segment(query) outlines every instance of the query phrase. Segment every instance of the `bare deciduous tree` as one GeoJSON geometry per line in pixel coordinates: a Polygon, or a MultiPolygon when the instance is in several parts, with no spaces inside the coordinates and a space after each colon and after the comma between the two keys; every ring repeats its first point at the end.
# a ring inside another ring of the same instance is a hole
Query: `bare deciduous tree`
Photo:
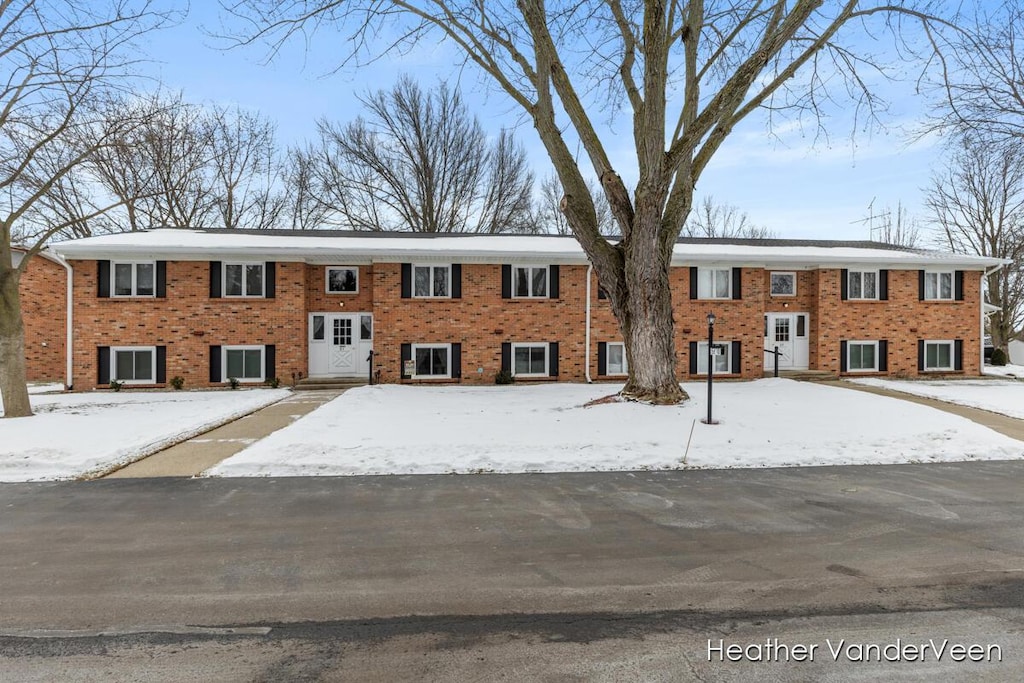
{"type": "Polygon", "coordinates": [[[717,204],[712,196],[705,196],[689,216],[683,227],[682,234],[689,237],[755,238],[769,238],[775,236],[767,227],[754,225],[750,220],[748,214],[732,204],[717,204]]]}
{"type": "Polygon", "coordinates": [[[879,45],[877,31],[890,30],[897,40],[909,29],[904,23],[932,21],[909,3],[739,0],[735,2],[652,0],[585,0],[577,2],[446,0],[317,0],[286,4],[267,0],[234,0],[221,6],[244,21],[242,43],[266,38],[275,47],[290,36],[334,28],[345,33],[354,50],[385,50],[412,45],[431,32],[446,37],[529,117],[565,190],[564,216],[608,292],[625,344],[630,374],[622,395],[659,403],[675,403],[685,398],[677,381],[669,266],[673,248],[691,208],[698,179],[737,125],[757,110],[793,109],[813,113],[843,86],[869,112],[879,100],[870,85],[877,74],[885,75],[888,59],[866,53],[867,44],[879,45]],[[636,185],[630,193],[609,153],[610,138],[599,126],[608,112],[594,93],[610,93],[612,105],[626,104],[632,123],[636,185]],[[601,235],[595,206],[574,148],[578,142],[602,186],[622,236],[613,242],[601,235]],[[384,43],[376,39],[385,33],[398,39],[384,43]]]}
{"type": "MultiPolygon", "coordinates": [[[[535,206],[536,222],[542,232],[561,235],[571,235],[572,231],[562,211],[562,200],[565,195],[557,175],[553,173],[543,177],[539,187],[539,194],[535,206]]],[[[599,185],[588,178],[586,182],[593,199],[599,229],[602,235],[613,236],[619,231],[605,195],[599,185]]]]}
{"type": "Polygon", "coordinates": [[[316,152],[313,146],[293,147],[288,149],[282,172],[285,191],[284,200],[285,206],[284,213],[289,219],[291,229],[315,229],[327,224],[328,218],[332,211],[330,206],[321,202],[321,194],[317,188],[317,165],[315,160],[316,152]]]}
{"type": "Polygon", "coordinates": [[[5,418],[31,416],[25,373],[24,335],[19,294],[20,277],[34,254],[40,251],[49,237],[70,226],[85,224],[111,207],[102,205],[85,215],[79,211],[70,216],[62,213],[56,191],[67,191],[70,186],[62,183],[119,133],[122,126],[106,126],[101,112],[112,90],[129,78],[138,53],[133,41],[168,18],[145,0],[65,0],[59,4],[23,0],[0,3],[0,120],[0,330],[0,382],[5,418]],[[29,252],[17,268],[12,265],[12,240],[20,233],[29,252]]]}
{"type": "Polygon", "coordinates": [[[955,252],[1007,259],[1013,263],[989,275],[986,282],[988,302],[1001,309],[990,316],[990,329],[994,346],[1005,349],[1012,334],[1024,325],[1024,150],[1014,141],[985,140],[973,135],[964,135],[949,144],[951,154],[946,168],[934,174],[927,195],[926,203],[932,213],[932,222],[939,230],[943,244],[955,252]]]}

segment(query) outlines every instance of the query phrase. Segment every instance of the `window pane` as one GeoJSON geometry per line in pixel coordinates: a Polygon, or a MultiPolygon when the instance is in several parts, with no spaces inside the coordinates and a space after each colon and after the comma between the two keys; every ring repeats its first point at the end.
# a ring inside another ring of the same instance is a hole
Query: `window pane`
{"type": "Polygon", "coordinates": [[[938,296],[937,279],[939,274],[933,273],[926,273],[924,278],[925,288],[925,299],[936,299],[938,296]]]}
{"type": "Polygon", "coordinates": [[[430,280],[430,267],[414,267],[414,296],[425,297],[431,295],[430,280]]]}
{"type": "Polygon", "coordinates": [[[514,355],[514,374],[530,374],[530,347],[516,347],[514,355]]]}
{"type": "Polygon", "coordinates": [[[777,318],[775,321],[775,341],[780,342],[786,342],[790,341],[790,318],[777,318]]]}
{"type": "Polygon", "coordinates": [[[525,297],[529,296],[529,269],[516,267],[514,271],[515,276],[514,291],[514,296],[519,297],[525,297]]]}
{"type": "Polygon", "coordinates": [[[854,299],[862,298],[861,277],[861,273],[857,272],[849,272],[849,298],[854,299]]]}
{"type": "Polygon", "coordinates": [[[360,319],[361,330],[360,335],[360,340],[368,340],[372,339],[372,317],[364,314],[360,319]]]}
{"type": "Polygon", "coordinates": [[[715,295],[716,298],[729,298],[730,294],[729,289],[731,272],[727,269],[725,270],[719,270],[715,271],[716,284],[715,295]]]}
{"type": "Polygon", "coordinates": [[[263,296],[263,266],[257,264],[245,265],[246,277],[246,296],[263,296]]]}
{"type": "Polygon", "coordinates": [[[928,367],[943,369],[952,367],[950,351],[950,344],[941,343],[939,344],[931,344],[927,345],[928,367]]]}
{"type": "Polygon", "coordinates": [[[431,349],[427,348],[417,348],[415,353],[416,369],[416,375],[431,375],[431,349]]]}
{"type": "Polygon", "coordinates": [[[325,339],[325,318],[321,315],[313,316],[313,340],[321,340],[325,339]]]}
{"type": "Polygon", "coordinates": [[[244,366],[244,355],[242,350],[227,350],[225,353],[226,358],[225,367],[226,365],[225,375],[225,379],[234,378],[241,378],[245,375],[243,374],[244,366]]]}
{"type": "Polygon", "coordinates": [[[243,292],[242,289],[242,265],[225,265],[225,288],[224,292],[226,296],[241,296],[243,292]]]}
{"type": "Polygon", "coordinates": [[[797,315],[797,323],[796,336],[801,339],[807,335],[806,330],[806,324],[807,316],[803,315],[797,315]]]}
{"type": "Polygon", "coordinates": [[[877,298],[877,291],[876,287],[877,279],[877,274],[873,272],[865,272],[863,275],[863,297],[866,299],[873,299],[877,298]]]}
{"type": "Polygon", "coordinates": [[[139,296],[150,296],[154,295],[155,289],[154,278],[155,280],[154,265],[149,263],[145,264],[136,264],[136,294],[139,296]]]}
{"type": "Polygon", "coordinates": [[[624,349],[623,345],[617,344],[608,344],[606,348],[607,354],[606,365],[606,369],[609,374],[620,374],[624,373],[624,349]]]}
{"type": "Polygon", "coordinates": [[[448,361],[447,359],[448,353],[446,348],[435,348],[431,350],[432,352],[432,374],[444,376],[448,374],[448,361]]]}
{"type": "Polygon", "coordinates": [[[530,347],[531,361],[531,373],[538,374],[542,374],[546,373],[546,351],[545,347],[530,347]]]}
{"type": "Polygon", "coordinates": [[[120,380],[130,380],[134,379],[134,363],[133,352],[129,351],[117,351],[115,354],[115,379],[120,380]]]}
{"type": "Polygon", "coordinates": [[[352,343],[352,321],[348,318],[334,319],[333,334],[333,341],[334,345],[343,346],[350,346],[352,343]]]}
{"type": "Polygon", "coordinates": [[[244,377],[250,379],[258,379],[262,374],[262,351],[258,350],[246,350],[244,353],[244,377]]]}
{"type": "Polygon", "coordinates": [[[546,268],[537,268],[532,271],[533,296],[539,297],[543,297],[547,296],[547,289],[546,285],[548,272],[546,268]]]}
{"type": "Polygon", "coordinates": [[[945,299],[953,299],[952,284],[952,273],[942,273],[940,276],[940,298],[945,299]]]}
{"type": "Polygon", "coordinates": [[[120,296],[130,296],[132,293],[132,264],[115,264],[115,271],[114,294],[120,296]]]}
{"type": "Polygon", "coordinates": [[[148,351],[138,351],[133,352],[134,358],[134,379],[139,380],[148,380],[152,381],[154,379],[153,366],[153,354],[148,351]]]}
{"type": "Polygon", "coordinates": [[[343,268],[341,269],[329,269],[328,274],[328,283],[329,291],[334,293],[343,292],[353,292],[357,291],[357,278],[355,269],[343,268]]]}
{"type": "Polygon", "coordinates": [[[771,294],[776,295],[789,295],[793,294],[795,290],[794,283],[794,275],[787,273],[772,273],[770,277],[771,287],[771,294]]]}
{"type": "Polygon", "coordinates": [[[875,346],[872,344],[866,344],[862,346],[862,369],[875,369],[875,346]]]}
{"type": "Polygon", "coordinates": [[[730,350],[727,344],[725,349],[721,355],[715,357],[715,373],[728,373],[730,370],[729,356],[730,350]]]}
{"type": "Polygon", "coordinates": [[[448,281],[448,274],[449,272],[447,267],[435,267],[434,270],[433,295],[439,297],[445,297],[449,296],[448,281]]]}
{"type": "Polygon", "coordinates": [[[701,268],[702,269],[698,269],[698,298],[703,299],[712,298],[713,287],[712,286],[714,272],[710,270],[701,268]]]}

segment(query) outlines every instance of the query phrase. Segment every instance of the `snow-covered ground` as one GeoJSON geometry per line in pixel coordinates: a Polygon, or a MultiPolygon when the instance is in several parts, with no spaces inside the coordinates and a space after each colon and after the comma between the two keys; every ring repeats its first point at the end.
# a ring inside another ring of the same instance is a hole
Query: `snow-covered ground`
{"type": "Polygon", "coordinates": [[[1016,418],[1024,419],[1024,382],[979,379],[947,380],[896,380],[865,378],[854,382],[937,399],[966,406],[983,409],[1016,418]]]}
{"type": "Polygon", "coordinates": [[[984,375],[998,376],[1010,378],[1024,378],[1024,366],[1020,365],[1008,364],[1004,366],[984,365],[984,375]]]}
{"type": "Polygon", "coordinates": [[[27,385],[29,394],[39,394],[58,393],[63,392],[65,387],[63,383],[36,383],[27,385]]]}
{"type": "Polygon", "coordinates": [[[717,384],[714,393],[714,416],[722,422],[710,427],[699,422],[707,413],[704,384],[683,384],[693,399],[682,406],[658,407],[621,402],[583,405],[616,392],[620,386],[567,384],[497,387],[417,387],[382,385],[353,389],[291,425],[253,445],[207,472],[215,476],[350,475],[354,474],[618,470],[692,467],[711,468],[947,461],[978,459],[1012,459],[1024,457],[1024,444],[964,419],[909,402],[856,391],[782,379],[717,384]]]}
{"type": "Polygon", "coordinates": [[[274,402],[288,395],[288,390],[257,389],[237,391],[169,392],[101,392],[31,395],[34,417],[0,420],[0,481],[29,481],[72,478],[128,462],[145,453],[152,453],[170,444],[202,432],[210,427],[274,402]]]}

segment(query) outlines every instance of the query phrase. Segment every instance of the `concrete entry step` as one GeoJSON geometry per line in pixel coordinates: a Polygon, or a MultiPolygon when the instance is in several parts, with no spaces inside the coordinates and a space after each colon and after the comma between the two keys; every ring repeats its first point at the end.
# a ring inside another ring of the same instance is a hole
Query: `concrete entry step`
{"type": "Polygon", "coordinates": [[[360,378],[305,378],[297,382],[293,388],[297,391],[326,390],[340,391],[355,387],[368,385],[368,380],[360,378]]]}
{"type": "MultiPolygon", "coordinates": [[[[834,372],[819,370],[779,370],[779,377],[782,378],[806,381],[824,381],[837,380],[838,376],[834,372]]],[[[773,371],[765,371],[764,377],[774,377],[773,371]]]]}

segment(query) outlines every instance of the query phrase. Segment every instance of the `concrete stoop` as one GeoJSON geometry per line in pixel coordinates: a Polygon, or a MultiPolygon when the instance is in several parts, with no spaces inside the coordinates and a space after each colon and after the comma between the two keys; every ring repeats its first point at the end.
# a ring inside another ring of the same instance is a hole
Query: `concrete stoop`
{"type": "Polygon", "coordinates": [[[346,378],[306,378],[298,381],[293,388],[296,391],[330,390],[340,391],[356,387],[365,386],[369,383],[366,379],[346,378]]]}

